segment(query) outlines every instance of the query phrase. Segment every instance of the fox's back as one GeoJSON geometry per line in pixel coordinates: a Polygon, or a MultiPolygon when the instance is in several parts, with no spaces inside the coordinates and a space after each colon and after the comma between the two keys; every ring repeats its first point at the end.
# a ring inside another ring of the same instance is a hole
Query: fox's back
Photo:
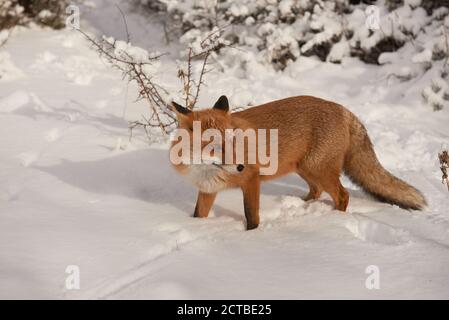
{"type": "Polygon", "coordinates": [[[340,105],[333,102],[311,96],[296,96],[274,101],[247,109],[239,112],[233,113],[233,116],[244,119],[257,126],[257,128],[277,128],[282,129],[294,127],[305,127],[304,129],[310,128],[310,124],[330,125],[341,124],[349,111],[340,105]]]}
{"type": "Polygon", "coordinates": [[[299,155],[300,159],[305,156],[313,157],[330,156],[334,152],[343,152],[349,146],[349,123],[351,113],[346,109],[340,105],[333,102],[311,96],[298,96],[283,99],[250,108],[240,112],[233,113],[232,116],[238,122],[242,120],[249,123],[249,126],[255,129],[278,129],[278,137],[279,159],[280,163],[296,163],[299,155]]]}

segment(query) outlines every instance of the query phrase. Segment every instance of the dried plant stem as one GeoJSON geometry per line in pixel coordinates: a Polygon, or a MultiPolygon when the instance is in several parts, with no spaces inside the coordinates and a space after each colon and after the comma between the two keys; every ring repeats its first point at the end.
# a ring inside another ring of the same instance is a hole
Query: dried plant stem
{"type": "Polygon", "coordinates": [[[187,69],[178,68],[178,76],[181,80],[183,84],[183,88],[185,105],[188,109],[193,109],[198,102],[201,86],[206,84],[204,82],[204,75],[211,70],[207,70],[208,61],[212,53],[220,49],[226,45],[219,41],[217,41],[221,36],[223,31],[228,26],[217,28],[200,41],[201,52],[194,52],[193,48],[189,46],[187,57],[187,69]],[[203,60],[198,78],[198,82],[193,81],[192,63],[198,59],[203,60]],[[194,87],[195,93],[191,92],[194,87]]]}
{"type": "Polygon", "coordinates": [[[449,191],[449,178],[448,174],[449,164],[449,155],[447,150],[445,150],[438,154],[440,164],[440,168],[442,172],[442,183],[447,185],[449,191]]]}

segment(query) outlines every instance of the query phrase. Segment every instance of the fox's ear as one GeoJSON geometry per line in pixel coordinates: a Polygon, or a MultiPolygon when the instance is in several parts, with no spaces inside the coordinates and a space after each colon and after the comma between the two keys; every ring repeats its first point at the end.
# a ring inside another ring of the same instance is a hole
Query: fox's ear
{"type": "Polygon", "coordinates": [[[184,115],[188,115],[188,114],[192,113],[192,111],[180,105],[173,101],[172,102],[172,106],[174,107],[174,111],[178,114],[184,115]]]}
{"type": "Polygon", "coordinates": [[[218,109],[227,112],[229,111],[229,105],[227,97],[224,95],[222,95],[217,101],[215,104],[213,108],[216,109],[218,109]]]}

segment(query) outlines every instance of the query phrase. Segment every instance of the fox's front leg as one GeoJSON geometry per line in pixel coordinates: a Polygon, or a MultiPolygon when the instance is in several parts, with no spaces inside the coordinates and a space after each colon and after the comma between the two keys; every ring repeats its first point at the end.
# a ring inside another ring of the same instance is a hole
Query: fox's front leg
{"type": "Polygon", "coordinates": [[[199,191],[196,205],[194,213],[194,217],[206,218],[207,217],[216,197],[216,193],[206,193],[199,191]]]}
{"type": "Polygon", "coordinates": [[[259,212],[260,190],[260,182],[258,177],[252,180],[242,187],[244,202],[244,210],[247,222],[247,230],[249,230],[257,228],[259,224],[259,212]]]}

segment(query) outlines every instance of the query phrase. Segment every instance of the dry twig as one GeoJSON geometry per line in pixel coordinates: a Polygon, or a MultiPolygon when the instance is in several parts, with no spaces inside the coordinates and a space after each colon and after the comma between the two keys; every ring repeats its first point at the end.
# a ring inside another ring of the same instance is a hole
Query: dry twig
{"type": "Polygon", "coordinates": [[[188,51],[187,60],[187,65],[186,70],[180,67],[178,69],[178,77],[182,80],[185,106],[189,109],[193,109],[198,101],[199,96],[202,84],[204,86],[204,75],[210,71],[207,67],[209,64],[209,58],[211,57],[212,53],[226,46],[222,41],[219,41],[223,31],[227,26],[219,28],[216,28],[203,39],[201,41],[199,45],[201,49],[198,53],[190,46],[188,51]],[[201,60],[201,67],[197,83],[193,78],[193,69],[192,65],[194,61],[199,59],[201,60]]]}

